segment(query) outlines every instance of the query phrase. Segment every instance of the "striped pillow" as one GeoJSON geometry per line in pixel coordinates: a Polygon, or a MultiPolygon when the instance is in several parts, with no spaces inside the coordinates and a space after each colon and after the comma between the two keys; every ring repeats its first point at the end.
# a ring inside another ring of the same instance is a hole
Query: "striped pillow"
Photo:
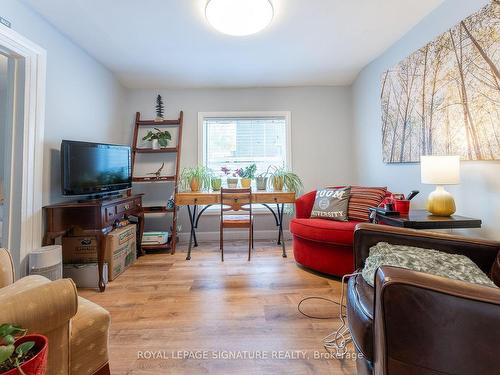
{"type": "Polygon", "coordinates": [[[364,221],[368,221],[369,215],[369,207],[377,207],[382,201],[386,195],[387,191],[387,187],[368,187],[352,186],[348,208],[348,214],[349,220],[364,221]]]}

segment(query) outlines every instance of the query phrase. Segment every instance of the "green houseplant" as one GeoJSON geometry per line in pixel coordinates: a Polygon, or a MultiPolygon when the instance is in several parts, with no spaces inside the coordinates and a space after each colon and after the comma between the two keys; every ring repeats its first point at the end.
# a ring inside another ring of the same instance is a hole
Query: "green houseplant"
{"type": "Polygon", "coordinates": [[[270,175],[269,183],[275,191],[282,191],[284,188],[288,191],[292,191],[298,194],[302,191],[303,187],[302,181],[298,175],[288,170],[284,167],[271,166],[268,170],[270,175]]]}
{"type": "Polygon", "coordinates": [[[210,187],[212,173],[210,169],[205,166],[197,166],[193,167],[184,168],[181,173],[180,180],[181,188],[186,191],[189,186],[192,192],[197,192],[203,189],[209,189],[210,187]]]}
{"type": "Polygon", "coordinates": [[[48,341],[46,337],[41,335],[26,335],[27,330],[12,324],[2,324],[0,327],[0,374],[9,375],[20,374],[24,375],[28,374],[32,374],[36,375],[45,373],[47,361],[47,351],[48,341]]]}
{"type": "Polygon", "coordinates": [[[152,143],[152,148],[155,149],[163,148],[167,147],[169,142],[171,139],[171,135],[169,131],[167,130],[163,130],[163,131],[157,128],[154,128],[155,131],[150,130],[142,139],[145,141],[151,141],[152,143]]]}
{"type": "Polygon", "coordinates": [[[254,179],[257,168],[256,164],[252,164],[244,168],[241,168],[236,171],[237,173],[241,178],[241,184],[242,188],[250,188],[252,179],[254,179]]]}

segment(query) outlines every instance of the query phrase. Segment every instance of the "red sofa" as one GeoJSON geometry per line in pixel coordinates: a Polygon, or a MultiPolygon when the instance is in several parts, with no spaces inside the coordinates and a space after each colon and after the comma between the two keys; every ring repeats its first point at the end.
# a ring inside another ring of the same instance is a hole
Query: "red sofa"
{"type": "Polygon", "coordinates": [[[323,273],[338,276],[354,272],[354,267],[353,246],[354,230],[359,221],[350,221],[344,222],[313,218],[309,218],[315,201],[316,191],[312,191],[297,199],[295,203],[296,211],[296,217],[290,221],[290,230],[293,236],[293,246],[294,256],[297,263],[307,268],[323,273]]]}

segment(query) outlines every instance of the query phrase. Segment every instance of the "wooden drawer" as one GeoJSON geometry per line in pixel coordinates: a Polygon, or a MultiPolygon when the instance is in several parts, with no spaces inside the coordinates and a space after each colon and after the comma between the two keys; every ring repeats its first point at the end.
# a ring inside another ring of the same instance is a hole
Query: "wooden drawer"
{"type": "Polygon", "coordinates": [[[135,201],[127,201],[129,202],[122,203],[116,206],[116,214],[119,215],[124,213],[130,210],[135,209],[136,204],[135,201]]]}
{"type": "Polygon", "coordinates": [[[185,205],[206,205],[215,204],[219,203],[220,199],[220,195],[218,194],[191,193],[177,193],[175,199],[176,205],[180,206],[185,205]]]}
{"type": "Polygon", "coordinates": [[[263,193],[257,193],[253,194],[253,203],[264,203],[268,204],[287,203],[295,203],[295,192],[282,192],[278,193],[268,192],[270,193],[265,192],[263,193]]]}

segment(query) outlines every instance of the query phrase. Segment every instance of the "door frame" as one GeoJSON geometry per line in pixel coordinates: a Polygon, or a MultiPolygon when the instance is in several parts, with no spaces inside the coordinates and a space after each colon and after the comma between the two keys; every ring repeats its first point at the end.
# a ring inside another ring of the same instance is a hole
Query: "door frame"
{"type": "MultiPolygon", "coordinates": [[[[0,47],[13,55],[18,60],[23,62],[18,65],[24,74],[23,90],[23,103],[15,108],[13,128],[13,138],[18,134],[22,134],[22,186],[16,186],[11,182],[8,193],[8,219],[10,224],[14,213],[10,209],[13,205],[15,199],[21,199],[20,205],[20,228],[8,225],[8,233],[7,244],[10,249],[18,252],[20,265],[24,264],[25,259],[30,251],[41,246],[42,240],[42,210],[43,188],[43,171],[45,104],[46,82],[46,51],[17,32],[0,24],[0,47]],[[18,245],[12,243],[14,237],[19,238],[18,245]],[[14,236],[14,231],[20,231],[18,235],[14,236]],[[22,133],[16,130],[22,128],[22,133]],[[20,107],[23,112],[19,113],[20,107]],[[19,187],[21,194],[19,198],[19,187]]],[[[15,169],[10,167],[10,180],[13,181],[15,169]]],[[[10,161],[11,167],[14,161],[12,157],[10,161]]],[[[26,268],[21,266],[21,270],[26,268]]]]}

